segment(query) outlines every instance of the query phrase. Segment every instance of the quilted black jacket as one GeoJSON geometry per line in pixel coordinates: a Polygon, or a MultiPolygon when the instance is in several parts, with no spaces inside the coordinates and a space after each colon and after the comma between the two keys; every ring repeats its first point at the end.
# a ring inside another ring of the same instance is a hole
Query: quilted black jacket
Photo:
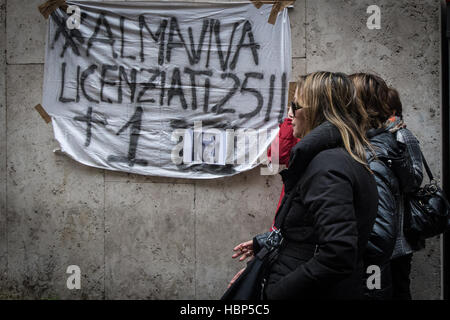
{"type": "Polygon", "coordinates": [[[374,149],[376,157],[367,152],[367,158],[370,168],[373,172],[376,180],[379,199],[377,215],[373,229],[369,239],[365,256],[365,267],[372,265],[380,266],[381,272],[381,289],[369,290],[365,287],[365,296],[369,299],[390,299],[392,292],[392,286],[389,266],[391,257],[394,249],[398,233],[399,223],[399,212],[400,197],[401,193],[405,192],[416,186],[415,182],[416,178],[412,164],[405,145],[397,140],[395,136],[385,128],[373,129],[368,131],[367,135],[374,149]]]}

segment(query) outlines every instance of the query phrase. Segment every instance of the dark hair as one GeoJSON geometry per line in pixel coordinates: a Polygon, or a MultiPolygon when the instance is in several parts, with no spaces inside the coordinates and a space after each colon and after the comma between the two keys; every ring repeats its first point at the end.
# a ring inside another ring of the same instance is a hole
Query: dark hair
{"type": "Polygon", "coordinates": [[[369,117],[369,123],[371,128],[378,128],[382,127],[392,114],[391,108],[388,104],[388,96],[389,88],[383,79],[376,75],[363,73],[350,74],[350,78],[354,83],[357,95],[366,110],[369,117]]]}
{"type": "Polygon", "coordinates": [[[395,115],[401,118],[403,118],[402,111],[402,104],[400,99],[399,94],[397,90],[391,87],[390,86],[388,93],[388,98],[387,102],[393,113],[394,111],[395,113],[395,115]]]}

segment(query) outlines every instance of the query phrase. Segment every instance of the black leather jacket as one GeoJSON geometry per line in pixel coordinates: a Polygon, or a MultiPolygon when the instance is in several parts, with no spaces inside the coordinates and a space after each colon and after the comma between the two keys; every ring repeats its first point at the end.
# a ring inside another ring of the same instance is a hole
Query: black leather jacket
{"type": "Polygon", "coordinates": [[[380,267],[381,271],[381,289],[366,290],[365,294],[368,299],[389,299],[391,294],[391,282],[389,264],[394,248],[396,241],[399,223],[398,218],[399,202],[401,193],[409,189],[411,179],[415,179],[413,168],[406,150],[406,146],[396,140],[395,135],[384,128],[379,129],[372,129],[368,131],[367,135],[375,151],[375,156],[371,153],[367,151],[367,158],[370,168],[373,172],[377,184],[378,196],[378,210],[376,220],[368,242],[365,254],[365,261],[366,267],[370,265],[376,265],[380,267]]]}

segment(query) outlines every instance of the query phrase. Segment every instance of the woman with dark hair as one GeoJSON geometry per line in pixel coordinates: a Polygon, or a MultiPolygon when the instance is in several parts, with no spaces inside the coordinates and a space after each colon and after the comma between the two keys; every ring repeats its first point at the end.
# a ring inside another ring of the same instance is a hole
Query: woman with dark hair
{"type": "Polygon", "coordinates": [[[392,299],[396,290],[393,285],[391,262],[397,243],[401,244],[399,236],[402,229],[402,194],[415,188],[417,180],[413,170],[405,144],[398,140],[391,131],[398,130],[400,123],[389,120],[393,113],[391,105],[394,101],[389,99],[390,95],[395,98],[383,79],[373,74],[358,73],[350,76],[355,86],[358,97],[365,108],[369,116],[370,129],[366,133],[375,151],[376,157],[368,156],[368,163],[375,177],[379,196],[377,217],[371,234],[369,238],[365,259],[365,266],[376,265],[381,269],[381,288],[370,290],[367,286],[365,296],[369,299],[392,299]],[[402,159],[401,165],[393,165],[398,159],[402,159]]]}
{"type": "Polygon", "coordinates": [[[270,299],[362,299],[363,287],[363,256],[369,234],[372,229],[377,209],[377,197],[376,184],[367,164],[365,153],[370,146],[365,134],[367,123],[367,114],[357,101],[353,85],[347,76],[341,73],[318,72],[308,75],[302,87],[297,89],[292,111],[293,135],[302,140],[292,149],[289,167],[281,172],[286,194],[285,198],[293,193],[292,203],[280,228],[283,238],[278,257],[270,268],[265,289],[265,298],[270,299]]]}
{"type": "MultiPolygon", "coordinates": [[[[425,241],[422,239],[406,239],[403,230],[405,215],[404,194],[401,195],[399,210],[399,226],[395,245],[390,264],[391,269],[393,292],[393,299],[404,300],[411,300],[410,285],[410,274],[413,251],[421,249],[425,247],[425,241]]],[[[387,103],[391,109],[393,115],[389,120],[388,129],[395,134],[397,140],[406,145],[408,155],[412,164],[413,174],[408,184],[408,189],[405,191],[413,192],[420,188],[423,178],[422,155],[417,138],[404,126],[402,111],[402,104],[397,90],[393,88],[389,88],[387,103]]]]}

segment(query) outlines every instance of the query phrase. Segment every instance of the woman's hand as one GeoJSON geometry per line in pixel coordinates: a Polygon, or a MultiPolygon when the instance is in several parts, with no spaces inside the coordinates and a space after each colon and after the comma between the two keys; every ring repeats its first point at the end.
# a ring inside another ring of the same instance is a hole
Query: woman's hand
{"type": "Polygon", "coordinates": [[[238,279],[240,275],[244,272],[245,268],[244,268],[240,270],[232,279],[228,285],[228,288],[238,279]]]}
{"type": "MultiPolygon", "coordinates": [[[[249,240],[238,245],[232,250],[236,252],[232,257],[234,259],[240,257],[239,261],[243,261],[244,260],[248,257],[252,258],[254,254],[253,249],[253,240],[249,240]]],[[[243,268],[234,276],[228,285],[228,288],[238,279],[240,275],[244,272],[245,268],[243,268]]]]}
{"type": "Polygon", "coordinates": [[[250,241],[244,242],[236,246],[236,247],[232,250],[236,252],[232,257],[233,259],[238,257],[241,256],[242,256],[239,260],[239,261],[243,261],[244,260],[248,257],[252,257],[254,255],[253,248],[253,240],[248,240],[250,241]]]}

